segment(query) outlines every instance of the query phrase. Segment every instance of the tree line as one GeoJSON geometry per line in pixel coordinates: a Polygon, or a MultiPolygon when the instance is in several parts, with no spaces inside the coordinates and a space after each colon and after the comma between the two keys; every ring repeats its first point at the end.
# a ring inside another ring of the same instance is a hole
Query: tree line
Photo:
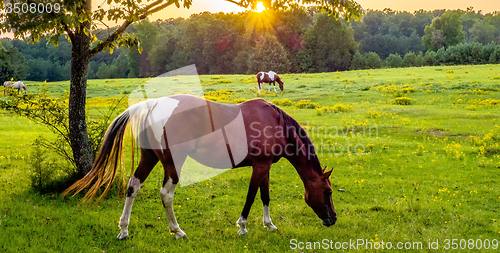
{"type": "MultiPolygon", "coordinates": [[[[145,20],[130,26],[128,30],[138,35],[143,51],[139,53],[137,49],[119,48],[111,53],[103,51],[90,60],[88,78],[92,79],[153,77],[174,69],[195,63],[200,74],[246,74],[272,70],[281,73],[324,72],[387,67],[500,63],[500,12],[485,14],[472,9],[448,11],[444,10],[404,12],[387,9],[381,11],[368,10],[361,21],[350,23],[335,19],[312,8],[295,8],[285,11],[266,11],[259,13],[249,11],[241,13],[199,13],[186,19],[182,18],[153,21],[145,20]]],[[[16,80],[51,81],[68,80],[70,75],[71,45],[65,38],[61,38],[57,47],[42,41],[31,44],[19,40],[1,39],[0,54],[1,79],[6,80],[16,80]]],[[[104,30],[94,31],[99,38],[105,37],[108,32],[104,30]]]]}

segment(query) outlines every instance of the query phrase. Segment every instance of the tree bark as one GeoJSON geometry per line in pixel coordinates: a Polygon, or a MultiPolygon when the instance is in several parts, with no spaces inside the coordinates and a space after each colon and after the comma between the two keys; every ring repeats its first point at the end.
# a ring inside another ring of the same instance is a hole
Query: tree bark
{"type": "MultiPolygon", "coordinates": [[[[80,179],[89,172],[93,165],[94,155],[89,141],[86,122],[86,113],[85,109],[86,101],[86,92],[88,68],[91,57],[90,51],[91,37],[85,34],[84,29],[90,30],[90,22],[85,22],[80,25],[80,29],[74,31],[72,41],[71,79],[70,84],[69,109],[69,136],[73,153],[73,157],[75,161],[77,169],[77,175],[80,179]]],[[[91,7],[91,1],[87,0],[83,7],[86,11],[90,11],[91,7]]]]}
{"type": "Polygon", "coordinates": [[[82,177],[89,172],[92,166],[94,157],[90,143],[88,138],[85,107],[86,103],[86,91],[88,67],[90,60],[90,37],[86,35],[83,31],[75,33],[75,38],[72,42],[71,80],[70,83],[69,110],[69,126],[70,138],[73,155],[77,168],[78,177],[82,177]]]}

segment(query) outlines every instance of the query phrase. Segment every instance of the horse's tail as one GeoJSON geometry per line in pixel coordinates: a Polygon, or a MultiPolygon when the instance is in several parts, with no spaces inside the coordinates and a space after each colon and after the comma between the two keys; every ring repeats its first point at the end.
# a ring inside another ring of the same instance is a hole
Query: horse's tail
{"type": "Polygon", "coordinates": [[[67,195],[73,192],[73,196],[80,192],[90,185],[93,181],[94,183],[82,199],[82,202],[91,201],[94,199],[99,189],[104,185],[106,185],[104,192],[101,195],[98,200],[99,201],[107,194],[111,187],[114,180],[115,180],[123,151],[124,134],[130,121],[130,115],[128,109],[116,118],[107,129],[97,156],[91,169],[84,177],[76,182],[63,192],[63,195],[67,195]]]}
{"type": "Polygon", "coordinates": [[[257,82],[260,83],[261,83],[261,81],[263,77],[262,78],[263,73],[262,72],[258,72],[260,73],[257,73],[256,78],[257,78],[257,82]]]}

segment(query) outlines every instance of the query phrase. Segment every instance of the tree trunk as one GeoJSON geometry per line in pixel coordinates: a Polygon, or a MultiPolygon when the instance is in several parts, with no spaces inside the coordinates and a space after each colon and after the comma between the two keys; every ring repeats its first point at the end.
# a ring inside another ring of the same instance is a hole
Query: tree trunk
{"type": "Polygon", "coordinates": [[[70,138],[73,155],[77,168],[78,177],[81,178],[89,172],[92,166],[94,158],[93,152],[88,138],[85,107],[86,103],[86,91],[88,67],[90,60],[90,37],[80,30],[74,34],[74,40],[72,40],[72,50],[71,73],[69,105],[69,126],[70,138]]]}

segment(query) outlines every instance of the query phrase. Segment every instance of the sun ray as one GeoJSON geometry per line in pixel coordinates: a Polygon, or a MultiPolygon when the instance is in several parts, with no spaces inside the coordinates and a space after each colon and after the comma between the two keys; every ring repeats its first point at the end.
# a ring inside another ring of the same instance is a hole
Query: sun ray
{"type": "Polygon", "coordinates": [[[256,12],[250,13],[247,20],[247,32],[253,33],[264,34],[270,34],[268,33],[274,34],[275,32],[273,26],[274,20],[274,16],[272,12],[266,11],[264,11],[260,13],[256,12]]]}

